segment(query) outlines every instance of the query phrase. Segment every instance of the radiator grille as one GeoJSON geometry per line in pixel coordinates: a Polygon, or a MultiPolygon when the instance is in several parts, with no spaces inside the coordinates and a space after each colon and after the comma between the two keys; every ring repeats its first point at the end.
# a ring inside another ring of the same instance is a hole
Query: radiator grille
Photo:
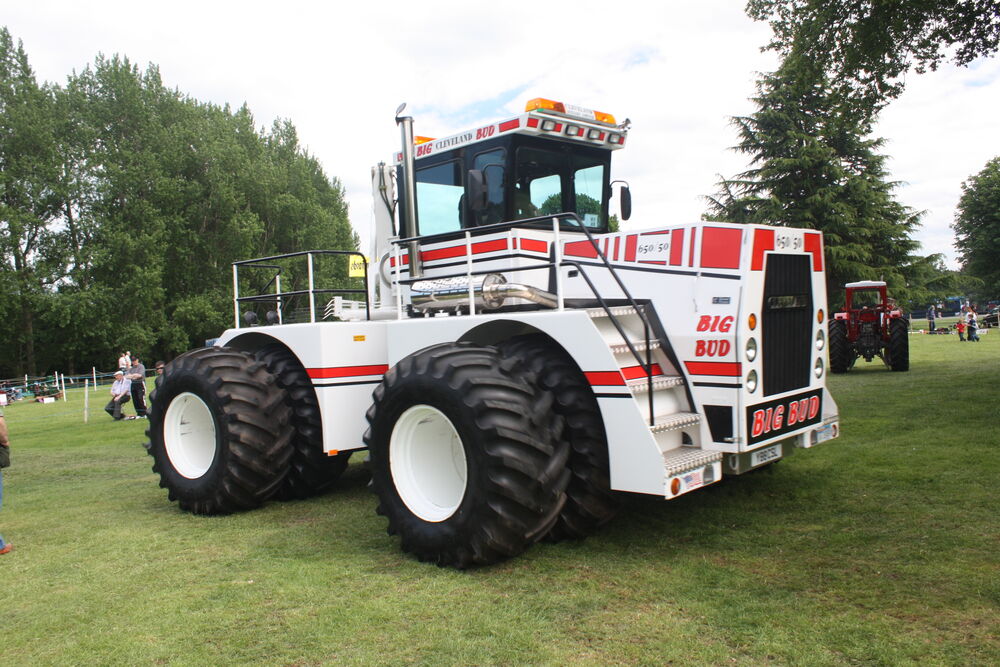
{"type": "Polygon", "coordinates": [[[767,262],[762,311],[763,390],[765,396],[797,389],[808,385],[812,358],[812,326],[813,306],[810,255],[769,254],[767,262]]]}

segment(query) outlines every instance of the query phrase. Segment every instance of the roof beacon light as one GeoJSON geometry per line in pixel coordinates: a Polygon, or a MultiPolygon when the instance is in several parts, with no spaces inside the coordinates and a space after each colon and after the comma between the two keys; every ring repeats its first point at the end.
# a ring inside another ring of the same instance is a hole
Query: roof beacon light
{"type": "Polygon", "coordinates": [[[537,110],[554,114],[573,117],[610,126],[617,126],[616,120],[613,115],[606,113],[550,100],[543,98],[536,98],[531,100],[526,104],[525,111],[533,111],[537,110]]]}

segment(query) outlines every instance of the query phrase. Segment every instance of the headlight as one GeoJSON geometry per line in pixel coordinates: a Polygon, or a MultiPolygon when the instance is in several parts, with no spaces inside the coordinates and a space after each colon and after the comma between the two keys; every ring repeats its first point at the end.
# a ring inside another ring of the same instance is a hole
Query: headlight
{"type": "Polygon", "coordinates": [[[815,345],[816,343],[816,349],[819,351],[823,349],[825,345],[825,334],[823,330],[818,330],[816,337],[815,345]]]}
{"type": "Polygon", "coordinates": [[[748,361],[753,362],[757,355],[757,344],[755,339],[751,337],[748,341],[746,345],[746,357],[748,361]]]}
{"type": "Polygon", "coordinates": [[[752,393],[756,390],[758,382],[758,378],[756,370],[751,370],[746,379],[746,386],[748,391],[752,393]]]}
{"type": "Polygon", "coordinates": [[[821,357],[816,360],[814,368],[814,375],[818,378],[822,377],[824,369],[824,363],[821,357]]]}

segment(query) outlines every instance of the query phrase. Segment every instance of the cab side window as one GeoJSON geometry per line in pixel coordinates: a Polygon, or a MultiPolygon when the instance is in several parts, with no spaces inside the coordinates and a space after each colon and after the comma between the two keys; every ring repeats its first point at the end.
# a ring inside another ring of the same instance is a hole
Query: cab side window
{"type": "Polygon", "coordinates": [[[456,231],[461,228],[464,187],[462,180],[462,169],[460,160],[454,160],[418,169],[416,175],[418,227],[421,236],[456,231]]]}
{"type": "Polygon", "coordinates": [[[474,225],[479,226],[502,222],[504,218],[505,161],[506,157],[504,149],[497,149],[476,155],[473,162],[473,168],[482,172],[487,186],[487,201],[485,209],[475,213],[474,225]]]}

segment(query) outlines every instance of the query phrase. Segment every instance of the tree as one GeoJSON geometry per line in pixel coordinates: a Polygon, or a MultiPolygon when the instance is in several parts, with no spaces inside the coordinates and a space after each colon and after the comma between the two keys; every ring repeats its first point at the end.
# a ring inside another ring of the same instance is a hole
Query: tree
{"type": "Polygon", "coordinates": [[[828,75],[842,95],[874,113],[889,99],[899,95],[903,87],[901,77],[913,67],[918,72],[933,70],[949,56],[957,65],[966,65],[978,57],[996,53],[1000,44],[1000,0],[850,0],[835,2],[827,0],[748,0],[746,11],[752,19],[770,22],[774,35],[767,47],[786,57],[802,58],[813,62],[828,75]]]}
{"type": "Polygon", "coordinates": [[[863,279],[885,279],[893,290],[904,290],[907,281],[902,268],[911,262],[916,243],[908,237],[919,221],[919,214],[897,202],[892,194],[897,184],[887,180],[885,157],[877,153],[883,141],[869,138],[871,124],[863,114],[856,115],[813,62],[788,57],[777,72],[764,75],[758,84],[757,111],[751,115],[732,119],[741,139],[735,150],[749,156],[751,168],[732,179],[723,179],[715,196],[707,198],[710,212],[704,217],[715,220],[812,228],[825,233],[828,291],[832,303],[841,298],[843,283],[863,279]]]}
{"type": "Polygon", "coordinates": [[[36,314],[46,294],[64,275],[62,234],[54,225],[60,214],[60,173],[54,119],[54,105],[51,91],[38,85],[21,43],[16,43],[4,27],[0,32],[0,275],[8,304],[2,326],[4,340],[8,342],[6,354],[16,372],[34,374],[36,370],[36,314]]]}
{"type": "Polygon", "coordinates": [[[980,172],[972,176],[962,184],[963,193],[960,199],[953,228],[956,235],[956,243],[967,274],[983,280],[982,295],[988,299],[1000,298],[1000,156],[989,161],[980,172]]]}
{"type": "MultiPolygon", "coordinates": [[[[232,261],[311,249],[356,249],[358,240],[349,227],[343,188],[301,147],[293,124],[285,119],[258,131],[248,107],[236,110],[198,102],[164,86],[155,65],[142,70],[124,57],[101,57],[69,78],[64,87],[37,84],[22,46],[0,29],[0,285],[6,298],[0,301],[0,375],[108,367],[124,348],[143,353],[146,359],[165,358],[202,343],[232,325],[232,261]]],[[[346,276],[346,259],[315,266],[318,287],[356,286],[346,276]]],[[[303,289],[305,263],[282,274],[283,290],[303,289]]]]}

